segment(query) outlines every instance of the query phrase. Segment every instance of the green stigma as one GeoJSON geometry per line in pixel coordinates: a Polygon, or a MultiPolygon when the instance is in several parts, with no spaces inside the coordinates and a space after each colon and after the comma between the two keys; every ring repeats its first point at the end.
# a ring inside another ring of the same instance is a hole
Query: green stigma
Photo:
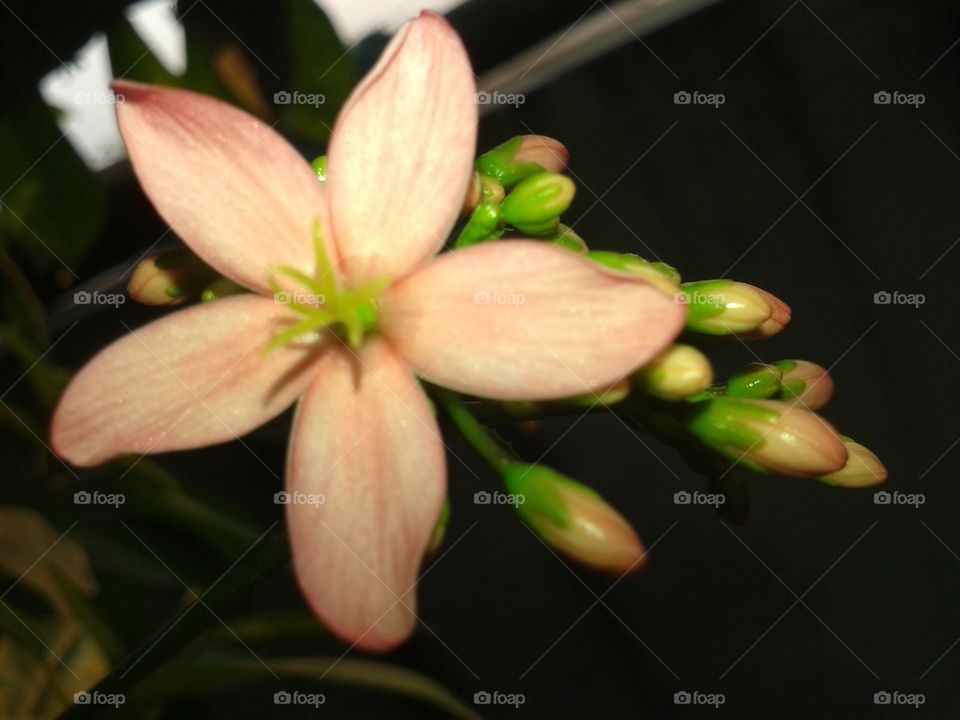
{"type": "Polygon", "coordinates": [[[377,297],[391,282],[385,278],[350,290],[338,290],[336,283],[336,277],[322,238],[320,219],[314,222],[313,236],[316,264],[314,275],[310,276],[294,268],[283,266],[276,266],[267,281],[277,301],[286,305],[301,318],[272,337],[265,348],[265,353],[269,353],[287,344],[309,338],[326,327],[342,338],[354,349],[358,349],[366,335],[376,332],[378,328],[377,297]],[[302,292],[284,290],[279,283],[276,276],[287,278],[303,288],[302,292]]]}

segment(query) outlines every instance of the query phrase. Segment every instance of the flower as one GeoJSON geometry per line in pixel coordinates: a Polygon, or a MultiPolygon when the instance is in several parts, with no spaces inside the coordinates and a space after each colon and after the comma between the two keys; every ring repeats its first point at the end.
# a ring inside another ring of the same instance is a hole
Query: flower
{"type": "Polygon", "coordinates": [[[477,123],[474,77],[458,36],[441,17],[426,12],[403,27],[343,107],[333,131],[323,184],[297,152],[265,123],[219,101],[190,92],[119,82],[118,122],[135,171],[157,210],[191,249],[221,274],[253,291],[173,313],[113,343],[82,368],[66,391],[53,417],[50,442],[58,454],[78,466],[95,465],[119,454],[161,452],[205,446],[238,438],[298,402],[286,462],[287,514],[295,573],[309,604],[331,630],[347,641],[369,650],[390,650],[414,629],[417,572],[446,498],[444,445],[430,404],[415,375],[461,392],[497,399],[555,399],[610,385],[668,345],[684,324],[683,310],[646,283],[607,272],[579,255],[537,240],[499,241],[437,255],[458,216],[472,171],[477,123]]]}

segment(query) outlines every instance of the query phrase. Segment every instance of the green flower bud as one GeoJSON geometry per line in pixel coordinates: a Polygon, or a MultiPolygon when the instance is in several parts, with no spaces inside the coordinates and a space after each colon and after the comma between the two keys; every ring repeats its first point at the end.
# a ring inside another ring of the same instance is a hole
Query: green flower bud
{"type": "Polygon", "coordinates": [[[588,253],[588,248],[586,242],[574,231],[569,227],[560,223],[554,235],[545,239],[550,240],[553,244],[581,254],[588,253]]]}
{"type": "Polygon", "coordinates": [[[498,239],[503,234],[501,210],[500,205],[492,203],[482,203],[474,209],[468,222],[455,243],[455,247],[463,247],[482,242],[498,239]]]}
{"type": "Polygon", "coordinates": [[[834,382],[826,369],[814,363],[801,360],[788,360],[777,363],[777,367],[781,370],[782,374],[780,397],[787,401],[796,401],[810,410],[816,410],[826,405],[832,397],[834,390],[834,382]]]}
{"type": "Polygon", "coordinates": [[[687,429],[705,445],[741,464],[761,472],[767,470],[783,475],[803,477],[818,477],[840,470],[847,461],[847,451],[839,436],[831,425],[814,413],[779,402],[766,400],[749,400],[726,397],[714,397],[691,403],[690,413],[685,419],[687,429]]]}
{"type": "Polygon", "coordinates": [[[642,278],[666,294],[673,296],[679,290],[681,278],[676,269],[666,263],[658,262],[650,262],[636,255],[628,253],[623,254],[609,251],[589,251],[588,258],[609,269],[642,278]]]}
{"type": "Polygon", "coordinates": [[[847,437],[841,437],[848,451],[848,461],[842,469],[819,478],[822,482],[830,485],[849,488],[856,488],[867,487],[883,483],[888,475],[887,470],[877,456],[865,447],[847,437]]]}
{"type": "Polygon", "coordinates": [[[633,377],[635,385],[648,394],[667,401],[678,401],[691,396],[708,388],[713,381],[713,369],[709,360],[701,351],[689,345],[674,344],[640,369],[633,377]]]}
{"type": "Polygon", "coordinates": [[[216,272],[187,248],[179,248],[149,256],[138,263],[132,274],[128,284],[128,295],[137,302],[153,306],[170,306],[179,304],[196,297],[204,286],[217,276],[216,272]]]}
{"type": "Polygon", "coordinates": [[[619,574],[640,569],[645,561],[645,550],[639,538],[623,517],[591,489],[545,466],[512,463],[503,470],[503,478],[508,489],[518,500],[514,507],[527,524],[552,547],[573,560],[598,570],[619,574]]]}
{"type": "Polygon", "coordinates": [[[318,179],[321,183],[325,183],[327,179],[327,156],[319,156],[312,161],[311,166],[318,179]]]}
{"type": "Polygon", "coordinates": [[[695,332],[713,335],[724,335],[748,333],[756,330],[771,317],[772,309],[762,292],[747,284],[724,280],[713,280],[685,283],[681,287],[681,295],[677,298],[688,305],[687,329],[695,332]]]}
{"type": "Polygon", "coordinates": [[[781,388],[781,371],[777,366],[758,363],[752,363],[737,371],[730,379],[727,384],[727,394],[732,397],[755,399],[768,399],[777,394],[781,388]]]}
{"type": "Polygon", "coordinates": [[[492,178],[508,188],[532,176],[545,171],[558,172],[565,168],[568,155],[566,148],[556,140],[542,136],[528,135],[514,137],[476,159],[476,168],[480,174],[492,178]]]}
{"type": "Polygon", "coordinates": [[[558,217],[568,209],[575,193],[575,185],[571,179],[562,175],[544,172],[524,180],[507,195],[502,204],[502,213],[505,221],[520,231],[533,235],[541,235],[556,231],[559,223],[558,217]]]}

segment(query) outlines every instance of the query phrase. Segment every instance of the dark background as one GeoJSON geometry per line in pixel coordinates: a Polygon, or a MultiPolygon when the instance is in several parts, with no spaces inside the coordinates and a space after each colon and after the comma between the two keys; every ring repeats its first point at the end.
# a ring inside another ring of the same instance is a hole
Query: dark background
{"type": "MultiPolygon", "coordinates": [[[[634,252],[674,264],[688,280],[727,276],[769,289],[793,306],[793,322],[781,336],[747,347],[736,343],[715,356],[719,377],[747,361],[804,357],[830,368],[838,393],[824,413],[838,428],[876,451],[891,472],[886,490],[924,494],[923,507],[875,505],[872,490],[844,491],[809,481],[747,475],[752,513],[744,526],[726,523],[708,508],[676,506],[672,494],[705,486],[672,449],[607,416],[550,420],[534,432],[498,429],[527,461],[541,460],[594,486],[624,513],[651,548],[647,570],[616,582],[564,564],[505,508],[473,504],[473,492],[497,487],[497,479],[466,445],[449,432],[450,499],[454,509],[445,547],[419,586],[420,615],[427,627],[390,659],[438,679],[468,702],[480,690],[525,694],[524,707],[479,707],[484,717],[767,718],[954,717],[959,709],[960,629],[959,422],[960,325],[957,320],[960,223],[960,92],[960,9],[955,2],[727,0],[581,67],[481,121],[481,149],[528,131],[559,137],[569,148],[579,196],[567,217],[592,247],[634,252]],[[675,691],[724,693],[721,709],[674,705],[675,691]],[[925,694],[920,709],[873,705],[875,691],[925,694]],[[920,108],[873,104],[877,90],[924,94],[920,108]],[[679,90],[724,94],[722,107],[674,105],[679,90]],[[877,291],[923,293],[922,307],[874,304],[877,291]]],[[[451,14],[480,74],[586,12],[611,12],[603,3],[473,1],[451,14]]],[[[165,458],[181,479],[226,492],[269,525],[277,482],[236,445],[165,458]]],[[[404,701],[324,685],[328,705],[303,716],[425,718],[429,710],[404,701]]],[[[63,363],[78,365],[134,317],[140,322],[156,313],[128,309],[64,340],[56,355],[63,363]]],[[[211,696],[202,708],[209,717],[261,717],[277,713],[263,689],[251,687],[211,696]]],[[[127,238],[156,237],[161,226],[138,193],[113,202],[111,234],[127,238]]],[[[268,431],[252,438],[253,449],[280,469],[283,454],[268,431]]],[[[88,262],[90,273],[121,261],[138,246],[130,241],[88,262]]],[[[268,598],[296,598],[288,573],[268,589],[268,598]]],[[[338,656],[343,646],[324,639],[299,649],[338,656]]],[[[162,619],[175,607],[173,594],[155,599],[162,619]]]]}

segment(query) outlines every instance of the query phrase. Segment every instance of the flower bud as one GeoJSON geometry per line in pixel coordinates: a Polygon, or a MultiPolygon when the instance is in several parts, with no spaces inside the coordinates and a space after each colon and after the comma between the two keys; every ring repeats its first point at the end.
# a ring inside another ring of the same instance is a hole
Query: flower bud
{"type": "Polygon", "coordinates": [[[762,295],[767,301],[771,309],[771,316],[754,330],[740,335],[746,339],[764,339],[775,335],[782,331],[790,321],[792,313],[790,306],[772,294],[760,288],[753,286],[749,286],[762,295]]]}
{"type": "Polygon", "coordinates": [[[810,410],[816,410],[826,405],[832,397],[834,390],[834,382],[826,369],[814,363],[801,360],[787,360],[777,363],[777,367],[782,371],[780,397],[787,401],[794,400],[810,410]]]}
{"type": "Polygon", "coordinates": [[[327,179],[327,157],[324,155],[316,157],[311,163],[311,166],[317,178],[321,183],[325,183],[327,179]]]}
{"type": "Polygon", "coordinates": [[[538,135],[523,135],[521,144],[513,159],[515,163],[535,163],[548,172],[557,173],[562,172],[567,166],[569,158],[569,152],[563,144],[554,138],[538,135]]]}
{"type": "Polygon", "coordinates": [[[759,363],[752,363],[737,371],[727,382],[727,394],[731,397],[754,399],[764,399],[771,398],[781,390],[781,371],[777,366],[759,363]]]}
{"type": "Polygon", "coordinates": [[[571,179],[562,175],[544,172],[522,181],[507,195],[501,206],[504,220],[518,230],[531,235],[541,235],[556,231],[559,223],[558,217],[568,209],[575,193],[575,185],[571,179]]]}
{"type": "Polygon", "coordinates": [[[592,251],[588,253],[588,258],[609,269],[642,278],[666,294],[674,296],[680,286],[680,275],[672,266],[661,262],[650,262],[636,255],[628,253],[623,254],[609,251],[592,251]]]}
{"type": "Polygon", "coordinates": [[[674,344],[640,369],[633,377],[635,384],[645,392],[655,397],[669,401],[677,401],[688,397],[709,387],[713,380],[713,371],[710,361],[700,350],[688,345],[674,344]]]}
{"type": "Polygon", "coordinates": [[[474,209],[469,220],[456,241],[456,247],[463,247],[486,241],[498,239],[503,234],[501,211],[500,205],[492,203],[482,203],[474,209]]]}
{"type": "Polygon", "coordinates": [[[596,390],[592,392],[560,400],[564,404],[584,408],[589,408],[610,406],[621,402],[629,396],[631,389],[630,379],[625,377],[610,386],[596,390]]]}
{"type": "Polygon", "coordinates": [[[149,256],[138,263],[132,274],[128,284],[128,294],[134,301],[153,306],[172,306],[186,301],[198,294],[204,285],[216,277],[216,273],[194,254],[185,248],[180,248],[149,256]]]}
{"type": "Polygon", "coordinates": [[[706,445],[737,462],[758,471],[767,470],[783,475],[803,477],[818,477],[840,470],[847,462],[847,450],[839,436],[831,425],[814,413],[776,401],[764,400],[749,400],[726,397],[714,397],[692,403],[691,413],[686,419],[687,429],[706,445]]]}
{"type": "Polygon", "coordinates": [[[687,321],[687,330],[712,335],[742,334],[757,330],[771,317],[772,309],[763,292],[747,284],[724,280],[713,280],[685,283],[681,287],[682,294],[679,299],[689,305],[687,321]]]}
{"type": "Polygon", "coordinates": [[[568,155],[566,148],[558,141],[543,136],[526,135],[516,136],[477,158],[476,169],[484,176],[492,178],[508,188],[532,176],[546,171],[554,173],[562,171],[566,166],[568,155]]]}
{"type": "Polygon", "coordinates": [[[556,232],[552,237],[546,238],[554,244],[580,254],[584,254],[588,252],[588,247],[585,241],[571,228],[563,224],[559,224],[556,232]]]}
{"type": "Polygon", "coordinates": [[[888,475],[887,470],[877,456],[867,448],[847,437],[841,437],[848,451],[847,463],[842,469],[819,478],[823,482],[830,485],[849,488],[856,488],[867,487],[883,483],[888,475]]]}
{"type": "Polygon", "coordinates": [[[620,574],[640,569],[645,563],[645,550],[639,538],[623,517],[591,489],[545,466],[512,463],[503,470],[503,477],[508,490],[517,498],[516,509],[527,524],[554,549],[577,562],[598,570],[620,574]]]}

